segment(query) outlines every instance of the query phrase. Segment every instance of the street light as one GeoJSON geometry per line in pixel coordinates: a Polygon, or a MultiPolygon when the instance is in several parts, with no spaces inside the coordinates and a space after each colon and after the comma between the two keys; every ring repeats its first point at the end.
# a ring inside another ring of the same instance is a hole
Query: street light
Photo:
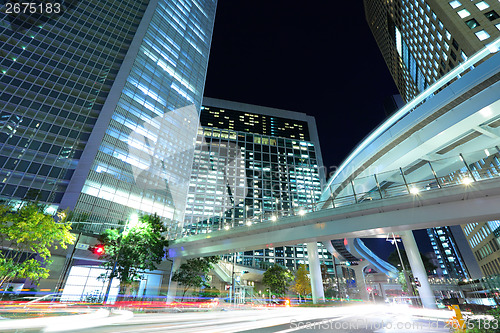
{"type": "MultiPolygon", "coordinates": [[[[408,274],[407,274],[405,266],[403,262],[401,254],[399,249],[398,242],[401,239],[396,239],[396,238],[393,232],[392,235],[392,239],[389,238],[389,233],[387,236],[386,241],[387,241],[391,242],[391,244],[396,246],[396,248],[403,272],[407,286],[408,292],[408,294],[413,295],[412,288],[413,290],[408,274]]],[[[410,299],[412,303],[413,305],[413,301],[414,300],[410,299]]]]}

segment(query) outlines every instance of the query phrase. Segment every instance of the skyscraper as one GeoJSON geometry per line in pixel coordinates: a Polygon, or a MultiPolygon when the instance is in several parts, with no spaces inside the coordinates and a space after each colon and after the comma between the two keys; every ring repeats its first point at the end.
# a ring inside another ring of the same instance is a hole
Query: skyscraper
{"type": "Polygon", "coordinates": [[[390,1],[374,0],[364,0],[366,18],[384,58],[403,99],[409,101],[438,79],[479,50],[500,36],[500,2],[493,0],[475,1],[456,0],[448,1],[426,0],[394,0],[390,1]]]}
{"type": "MultiPolygon", "coordinates": [[[[500,36],[500,2],[491,0],[479,1],[470,1],[454,0],[450,1],[420,0],[385,1],[378,0],[370,1],[364,1],[366,18],[384,58],[403,99],[408,102],[440,78],[500,36]]],[[[442,227],[428,230],[432,245],[445,275],[455,278],[464,279],[478,276],[473,269],[467,270],[464,259],[468,266],[477,267],[468,248],[455,239],[459,236],[460,240],[465,238],[462,231],[456,227],[442,227]]],[[[472,251],[477,251],[475,245],[469,241],[472,251]]],[[[472,228],[469,232],[473,236],[472,228]]],[[[480,262],[480,266],[486,265],[480,262]]],[[[496,272],[500,273],[500,267],[496,272]]]]}
{"type": "MultiPolygon", "coordinates": [[[[445,277],[463,280],[471,277],[462,257],[457,242],[454,237],[452,232],[452,228],[457,228],[457,226],[450,227],[440,227],[427,229],[431,244],[436,255],[436,260],[439,266],[441,274],[445,277]]],[[[458,228],[458,232],[460,232],[460,228],[458,228]]]]}
{"type": "MultiPolygon", "coordinates": [[[[312,205],[318,200],[325,179],[318,136],[314,118],[306,114],[209,98],[205,98],[200,117],[200,122],[188,198],[184,232],[188,234],[208,233],[214,230],[228,229],[240,225],[251,225],[260,221],[261,217],[276,219],[312,205]]],[[[241,253],[236,260],[241,264],[257,267],[263,267],[264,263],[277,263],[293,269],[307,260],[305,246],[289,246],[241,253]]],[[[323,258],[327,258],[327,250],[322,248],[323,258]]]]}
{"type": "Polygon", "coordinates": [[[11,199],[36,198],[54,208],[69,208],[86,223],[75,226],[98,233],[108,226],[128,219],[132,212],[156,213],[172,225],[171,233],[181,230],[183,219],[199,111],[202,99],[217,0],[165,0],[137,1],[91,0],[87,1],[62,1],[59,11],[28,14],[0,13],[0,143],[0,197],[11,199]]]}

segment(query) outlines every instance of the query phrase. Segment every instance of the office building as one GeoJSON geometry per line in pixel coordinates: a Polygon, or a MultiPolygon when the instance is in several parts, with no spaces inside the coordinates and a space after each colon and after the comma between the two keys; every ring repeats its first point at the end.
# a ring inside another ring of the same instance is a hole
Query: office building
{"type": "MultiPolygon", "coordinates": [[[[227,229],[240,225],[252,225],[264,219],[278,219],[302,208],[311,207],[319,198],[325,178],[317,131],[314,118],[300,113],[209,98],[205,98],[201,112],[193,169],[189,190],[184,232],[189,235],[212,232],[216,230],[227,229]]],[[[277,263],[293,269],[307,260],[306,246],[287,246],[246,252],[238,254],[236,261],[244,265],[256,267],[265,267],[267,263],[277,263]]],[[[329,256],[325,248],[320,247],[325,259],[329,256]]]]}
{"type": "Polygon", "coordinates": [[[173,236],[182,226],[199,111],[202,99],[217,0],[164,0],[142,1],[89,0],[63,3],[60,11],[49,14],[0,14],[0,180],[0,196],[9,200],[35,198],[55,209],[71,208],[82,223],[74,223],[74,228],[95,233],[128,219],[133,212],[156,213],[172,226],[173,236]]]}
{"type": "MultiPolygon", "coordinates": [[[[479,1],[467,1],[457,0],[447,1],[425,0],[379,1],[364,1],[366,18],[398,89],[404,100],[408,102],[440,78],[500,36],[500,2],[491,0],[479,1]]],[[[444,275],[453,278],[466,279],[477,276],[476,272],[467,269],[467,265],[477,267],[467,247],[454,239],[464,239],[463,233],[455,227],[428,229],[428,234],[444,275]]],[[[469,242],[474,253],[478,251],[473,244],[469,242]]],[[[473,136],[464,138],[469,141],[473,136]]]]}
{"type": "Polygon", "coordinates": [[[447,1],[427,0],[404,0],[398,1],[364,0],[367,21],[402,97],[408,102],[433,83],[476,52],[500,36],[500,3],[495,0],[474,1],[458,0],[447,1]]]}
{"type": "Polygon", "coordinates": [[[426,229],[435,254],[435,265],[438,272],[439,270],[441,277],[462,280],[471,278],[469,272],[462,258],[458,244],[453,235],[452,228],[458,228],[458,233],[462,230],[457,226],[450,227],[441,227],[426,229]]]}
{"type": "Polygon", "coordinates": [[[477,222],[468,224],[463,226],[464,232],[470,245],[471,245],[474,255],[484,276],[488,277],[500,275],[500,221],[496,220],[483,223],[479,223],[477,222]]]}

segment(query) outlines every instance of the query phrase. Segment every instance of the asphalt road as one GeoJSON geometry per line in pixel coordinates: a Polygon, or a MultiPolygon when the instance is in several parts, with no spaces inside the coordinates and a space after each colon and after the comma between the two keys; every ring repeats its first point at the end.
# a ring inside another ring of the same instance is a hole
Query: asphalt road
{"type": "Polygon", "coordinates": [[[361,332],[423,332],[430,333],[451,331],[445,325],[445,321],[452,316],[452,312],[445,310],[433,310],[414,309],[403,306],[369,305],[352,305],[341,307],[302,308],[295,307],[287,308],[265,308],[233,310],[217,309],[204,312],[165,313],[143,314],[133,314],[127,311],[113,311],[106,316],[103,310],[99,318],[79,317],[68,318],[72,316],[54,318],[37,329],[17,327],[15,332],[81,332],[106,333],[189,332],[217,333],[230,332],[259,333],[282,332],[361,332]]]}

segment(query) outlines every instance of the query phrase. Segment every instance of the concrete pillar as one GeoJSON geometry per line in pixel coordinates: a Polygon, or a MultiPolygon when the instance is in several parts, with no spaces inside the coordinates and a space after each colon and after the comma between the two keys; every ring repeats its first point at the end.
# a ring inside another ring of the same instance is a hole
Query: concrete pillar
{"type": "Polygon", "coordinates": [[[423,263],[413,234],[411,230],[407,231],[398,232],[401,236],[403,243],[410,265],[412,273],[414,278],[418,278],[421,286],[417,288],[424,308],[436,309],[437,308],[434,294],[432,290],[428,281],[428,277],[423,263]]]}
{"type": "Polygon", "coordinates": [[[309,265],[309,269],[311,280],[311,287],[312,291],[313,303],[317,304],[318,302],[323,303],[325,300],[321,272],[318,250],[317,242],[311,242],[307,244],[308,257],[309,265]]]}
{"type": "MultiPolygon", "coordinates": [[[[49,289],[53,292],[60,292],[56,289],[65,287],[63,286],[58,286],[58,282],[64,269],[67,259],[67,258],[62,256],[56,255],[52,255],[51,257],[52,263],[46,268],[50,269],[49,273],[49,277],[46,279],[41,279],[39,285],[35,287],[39,290],[45,290],[49,289]]],[[[27,284],[24,288],[28,288],[27,284]]],[[[68,273],[69,276],[69,270],[68,273]]]]}
{"type": "Polygon", "coordinates": [[[368,301],[369,299],[369,295],[367,291],[366,281],[365,280],[364,269],[366,268],[367,264],[365,264],[365,261],[361,261],[363,262],[358,262],[358,265],[353,265],[347,268],[351,268],[354,270],[355,274],[355,279],[357,288],[359,291],[359,297],[363,300],[368,301]]]}
{"type": "Polygon", "coordinates": [[[179,269],[183,260],[179,258],[175,258],[173,261],[170,273],[168,289],[167,296],[167,303],[171,303],[175,301],[175,298],[177,293],[178,287],[178,283],[174,281],[172,281],[172,277],[175,272],[179,269]]]}

